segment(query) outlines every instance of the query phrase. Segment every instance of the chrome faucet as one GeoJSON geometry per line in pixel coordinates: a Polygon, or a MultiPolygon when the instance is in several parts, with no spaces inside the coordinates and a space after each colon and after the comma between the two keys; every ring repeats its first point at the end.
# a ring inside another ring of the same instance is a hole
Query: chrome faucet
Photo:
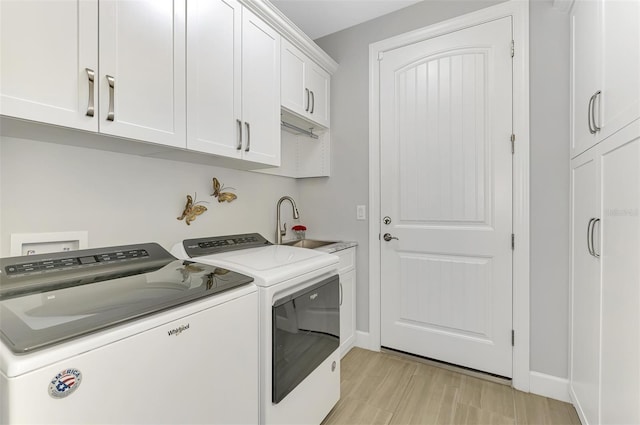
{"type": "Polygon", "coordinates": [[[282,237],[286,235],[286,223],[281,227],[281,215],[280,211],[281,209],[281,205],[284,200],[288,200],[292,206],[293,216],[294,220],[299,218],[299,213],[296,206],[295,201],[289,196],[284,196],[279,199],[277,206],[277,217],[276,240],[276,244],[282,244],[282,237]]]}

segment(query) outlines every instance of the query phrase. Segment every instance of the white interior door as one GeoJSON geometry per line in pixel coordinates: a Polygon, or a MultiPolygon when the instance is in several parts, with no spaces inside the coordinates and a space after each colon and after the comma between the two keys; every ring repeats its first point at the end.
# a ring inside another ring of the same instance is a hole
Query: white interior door
{"type": "Polygon", "coordinates": [[[508,377],[512,375],[512,156],[510,140],[512,129],[512,60],[511,56],[512,18],[502,19],[461,30],[387,52],[380,61],[381,217],[390,217],[390,224],[381,223],[381,237],[386,234],[399,239],[381,240],[381,342],[383,346],[508,377]]]}

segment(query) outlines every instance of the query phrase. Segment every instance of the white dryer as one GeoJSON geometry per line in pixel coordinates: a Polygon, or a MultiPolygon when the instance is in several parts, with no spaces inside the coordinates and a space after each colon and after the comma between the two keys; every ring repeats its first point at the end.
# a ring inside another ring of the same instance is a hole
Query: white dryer
{"type": "Polygon", "coordinates": [[[260,424],[320,424],[337,402],[340,395],[339,316],[340,290],[337,270],[339,257],[318,251],[281,245],[273,245],[259,234],[243,234],[186,240],[174,246],[171,252],[177,257],[227,269],[251,276],[258,288],[259,300],[260,342],[260,424]]]}
{"type": "Polygon", "coordinates": [[[257,290],[249,277],[217,267],[176,259],[157,244],[145,244],[0,259],[0,423],[86,424],[91,423],[122,424],[257,423],[258,419],[258,361],[257,290]]]}

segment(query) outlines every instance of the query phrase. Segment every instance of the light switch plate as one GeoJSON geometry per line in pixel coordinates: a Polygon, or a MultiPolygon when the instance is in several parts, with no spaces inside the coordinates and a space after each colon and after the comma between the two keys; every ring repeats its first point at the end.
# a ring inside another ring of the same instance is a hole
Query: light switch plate
{"type": "Polygon", "coordinates": [[[357,205],[357,210],[356,219],[359,220],[366,220],[366,205],[357,205]]]}
{"type": "Polygon", "coordinates": [[[30,233],[19,233],[11,234],[11,256],[17,256],[41,254],[76,250],[88,248],[88,231],[72,231],[70,232],[30,233]]]}

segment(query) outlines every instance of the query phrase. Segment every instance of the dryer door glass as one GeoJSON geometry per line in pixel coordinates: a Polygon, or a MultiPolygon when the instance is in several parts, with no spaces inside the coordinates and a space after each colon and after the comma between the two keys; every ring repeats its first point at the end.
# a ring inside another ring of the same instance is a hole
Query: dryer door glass
{"type": "Polygon", "coordinates": [[[339,277],[335,275],[294,294],[278,300],[274,303],[272,311],[273,348],[272,365],[272,401],[277,404],[338,348],[340,323],[339,310],[339,277]]]}

